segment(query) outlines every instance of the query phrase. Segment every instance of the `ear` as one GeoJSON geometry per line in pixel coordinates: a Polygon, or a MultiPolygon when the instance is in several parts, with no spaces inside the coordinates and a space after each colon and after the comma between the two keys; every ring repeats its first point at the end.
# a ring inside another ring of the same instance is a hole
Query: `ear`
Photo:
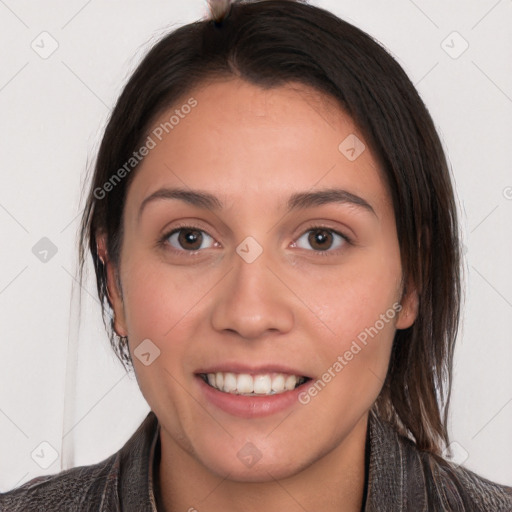
{"type": "Polygon", "coordinates": [[[102,262],[105,268],[107,279],[107,294],[111,304],[112,304],[114,315],[114,331],[120,336],[127,336],[126,323],[122,293],[120,286],[118,270],[110,259],[107,250],[107,240],[106,235],[98,235],[96,238],[97,250],[98,256],[102,262]]]}
{"type": "Polygon", "coordinates": [[[395,325],[396,329],[405,329],[411,327],[416,319],[418,314],[419,304],[419,296],[416,287],[410,278],[403,290],[402,297],[400,303],[402,308],[398,314],[397,320],[395,325]]]}

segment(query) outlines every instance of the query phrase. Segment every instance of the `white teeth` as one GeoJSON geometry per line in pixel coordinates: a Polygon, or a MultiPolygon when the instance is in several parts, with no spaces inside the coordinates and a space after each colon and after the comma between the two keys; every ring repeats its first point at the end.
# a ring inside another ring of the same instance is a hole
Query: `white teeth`
{"type": "Polygon", "coordinates": [[[293,375],[278,373],[252,375],[248,374],[237,374],[230,372],[217,372],[207,374],[206,379],[210,386],[224,392],[233,394],[256,395],[268,395],[280,393],[293,390],[298,384],[302,384],[305,380],[305,378],[293,375]]]}
{"type": "Polygon", "coordinates": [[[293,390],[295,387],[297,383],[297,377],[293,375],[291,375],[287,377],[285,383],[285,389],[288,390],[293,390]]]}
{"type": "Polygon", "coordinates": [[[277,374],[272,380],[272,390],[275,392],[283,392],[285,389],[285,376],[281,374],[277,374]]]}
{"type": "Polygon", "coordinates": [[[235,374],[228,372],[224,374],[224,382],[223,391],[228,392],[232,392],[236,390],[237,388],[237,378],[235,374]]]}
{"type": "Polygon", "coordinates": [[[246,394],[253,393],[254,387],[253,379],[250,375],[246,374],[239,374],[237,380],[237,389],[239,393],[246,394]]]}
{"type": "Polygon", "coordinates": [[[271,377],[268,375],[258,375],[253,378],[254,384],[254,393],[261,394],[269,394],[271,390],[271,377]]]}

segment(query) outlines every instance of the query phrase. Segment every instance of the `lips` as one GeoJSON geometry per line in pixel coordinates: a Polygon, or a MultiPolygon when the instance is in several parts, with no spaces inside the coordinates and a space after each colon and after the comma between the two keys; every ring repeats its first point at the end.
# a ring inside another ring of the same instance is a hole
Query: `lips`
{"type": "Polygon", "coordinates": [[[300,406],[299,395],[312,382],[312,378],[296,368],[274,365],[268,365],[250,366],[234,363],[232,364],[214,365],[200,369],[194,373],[206,408],[213,407],[212,413],[216,415],[216,410],[220,410],[230,415],[246,419],[262,418],[283,412],[290,408],[300,406]]]}

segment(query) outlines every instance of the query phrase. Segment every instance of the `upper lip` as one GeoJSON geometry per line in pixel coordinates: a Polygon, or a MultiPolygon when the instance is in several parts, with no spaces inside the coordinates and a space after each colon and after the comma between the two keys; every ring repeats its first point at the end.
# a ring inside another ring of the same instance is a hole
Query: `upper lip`
{"type": "Polygon", "coordinates": [[[307,375],[301,370],[287,366],[273,363],[268,364],[250,365],[234,362],[214,364],[204,367],[203,367],[195,371],[196,374],[204,374],[221,372],[223,373],[230,372],[240,374],[245,374],[258,375],[270,373],[280,373],[310,378],[312,378],[307,375]]]}

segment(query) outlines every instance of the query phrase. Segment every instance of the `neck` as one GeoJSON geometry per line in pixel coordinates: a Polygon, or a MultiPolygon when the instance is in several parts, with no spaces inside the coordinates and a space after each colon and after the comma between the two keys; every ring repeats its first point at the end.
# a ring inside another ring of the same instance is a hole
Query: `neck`
{"type": "Polygon", "coordinates": [[[266,482],[240,482],[214,474],[178,446],[163,428],[160,429],[160,456],[156,463],[157,498],[158,510],[164,512],[188,511],[193,512],[218,512],[228,510],[235,512],[257,512],[271,510],[281,510],[285,512],[302,512],[306,510],[321,510],[325,512],[360,512],[364,501],[365,481],[365,460],[368,418],[366,414],[344,440],[335,449],[321,457],[301,471],[286,478],[270,480],[266,482]]]}

